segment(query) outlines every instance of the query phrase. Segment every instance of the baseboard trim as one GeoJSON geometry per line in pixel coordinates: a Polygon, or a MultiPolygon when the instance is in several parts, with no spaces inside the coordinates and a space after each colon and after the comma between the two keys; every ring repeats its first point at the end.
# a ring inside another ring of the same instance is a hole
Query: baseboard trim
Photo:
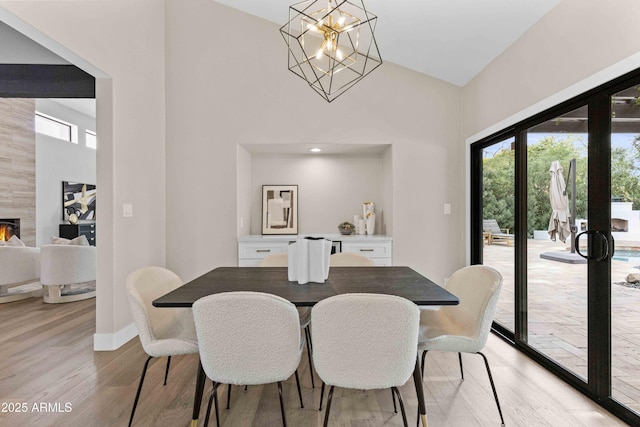
{"type": "Polygon", "coordinates": [[[138,335],[138,331],[133,322],[120,330],[112,334],[94,334],[94,351],[112,351],[117,349],[138,335]]]}

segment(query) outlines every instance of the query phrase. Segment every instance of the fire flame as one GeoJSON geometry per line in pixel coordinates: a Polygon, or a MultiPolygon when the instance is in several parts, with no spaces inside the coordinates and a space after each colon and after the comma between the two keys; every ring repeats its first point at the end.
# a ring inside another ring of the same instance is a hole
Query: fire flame
{"type": "Polygon", "coordinates": [[[0,224],[0,241],[8,241],[11,236],[11,232],[10,234],[8,225],[4,224],[0,224]]]}

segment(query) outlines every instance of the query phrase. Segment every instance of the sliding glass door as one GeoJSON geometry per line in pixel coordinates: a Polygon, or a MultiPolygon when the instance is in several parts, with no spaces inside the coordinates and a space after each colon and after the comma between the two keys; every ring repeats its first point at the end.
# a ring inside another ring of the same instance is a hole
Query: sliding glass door
{"type": "Polygon", "coordinates": [[[497,269],[503,277],[503,286],[496,312],[495,320],[513,333],[515,325],[514,288],[514,257],[515,237],[513,233],[515,221],[515,190],[514,186],[515,166],[514,146],[515,138],[509,137],[498,141],[482,149],[482,197],[483,201],[482,210],[483,225],[482,232],[482,256],[485,263],[497,269]],[[508,236],[499,237],[504,234],[508,236]],[[513,238],[508,237],[513,234],[513,238]]]}
{"type": "Polygon", "coordinates": [[[640,414],[640,282],[640,219],[640,86],[632,85],[613,94],[611,99],[612,111],[611,138],[611,233],[615,241],[615,250],[611,263],[611,375],[612,398],[640,414]]]}
{"type": "Polygon", "coordinates": [[[516,124],[471,146],[471,262],[495,266],[502,274],[505,281],[493,329],[540,363],[631,424],[640,425],[640,286],[640,211],[640,70],[516,124]],[[489,222],[497,222],[510,239],[491,239],[488,235],[489,222]]]}

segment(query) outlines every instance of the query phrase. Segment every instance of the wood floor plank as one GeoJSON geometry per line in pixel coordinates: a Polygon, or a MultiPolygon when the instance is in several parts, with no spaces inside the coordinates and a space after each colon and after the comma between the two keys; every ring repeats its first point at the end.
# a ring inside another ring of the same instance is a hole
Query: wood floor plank
{"type": "MultiPolygon", "coordinates": [[[[137,338],[113,352],[93,352],[95,300],[53,305],[34,299],[1,305],[0,317],[13,327],[0,329],[0,403],[27,403],[27,413],[0,412],[0,426],[122,426],[127,424],[143,365],[147,357],[137,338]],[[33,404],[71,404],[71,411],[34,411],[33,404]]],[[[625,424],[496,337],[491,336],[485,352],[490,361],[507,426],[620,426],[625,424]]],[[[499,426],[499,418],[483,362],[479,356],[464,355],[465,380],[461,382],[457,354],[430,352],[427,357],[424,385],[429,425],[433,427],[499,426]]],[[[190,425],[198,355],[172,357],[168,385],[162,386],[166,359],[153,359],[148,370],[134,422],[136,426],[156,426],[186,427],[190,425]]],[[[402,415],[394,413],[390,390],[348,390],[335,388],[329,425],[351,427],[402,426],[402,415]]],[[[220,395],[221,426],[281,426],[277,385],[270,384],[265,386],[233,387],[230,410],[226,409],[226,386],[222,387],[220,395]]],[[[307,358],[304,354],[299,369],[305,408],[300,408],[294,377],[283,383],[287,421],[289,426],[322,426],[325,413],[317,410],[320,397],[320,379],[316,377],[316,389],[311,388],[307,358]]],[[[415,426],[417,403],[414,385],[411,379],[401,389],[410,425],[415,426]]],[[[200,418],[203,422],[207,404],[204,400],[200,418]]],[[[326,409],[327,391],[322,405],[326,409]]],[[[211,387],[207,381],[206,394],[211,387]]]]}

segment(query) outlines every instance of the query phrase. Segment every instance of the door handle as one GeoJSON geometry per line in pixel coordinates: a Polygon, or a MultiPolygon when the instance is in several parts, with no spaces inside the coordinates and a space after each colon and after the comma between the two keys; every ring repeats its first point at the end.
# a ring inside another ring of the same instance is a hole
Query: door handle
{"type": "Polygon", "coordinates": [[[612,239],[611,245],[606,234],[598,230],[587,230],[576,235],[574,242],[575,244],[576,252],[582,257],[589,260],[602,261],[609,257],[610,249],[612,254],[614,250],[614,245],[613,238],[612,239]],[[587,247],[590,252],[586,255],[580,252],[579,240],[581,235],[587,235],[588,239],[587,247]],[[595,244],[593,242],[598,235],[601,246],[601,255],[597,257],[590,255],[594,253],[595,244]]]}

